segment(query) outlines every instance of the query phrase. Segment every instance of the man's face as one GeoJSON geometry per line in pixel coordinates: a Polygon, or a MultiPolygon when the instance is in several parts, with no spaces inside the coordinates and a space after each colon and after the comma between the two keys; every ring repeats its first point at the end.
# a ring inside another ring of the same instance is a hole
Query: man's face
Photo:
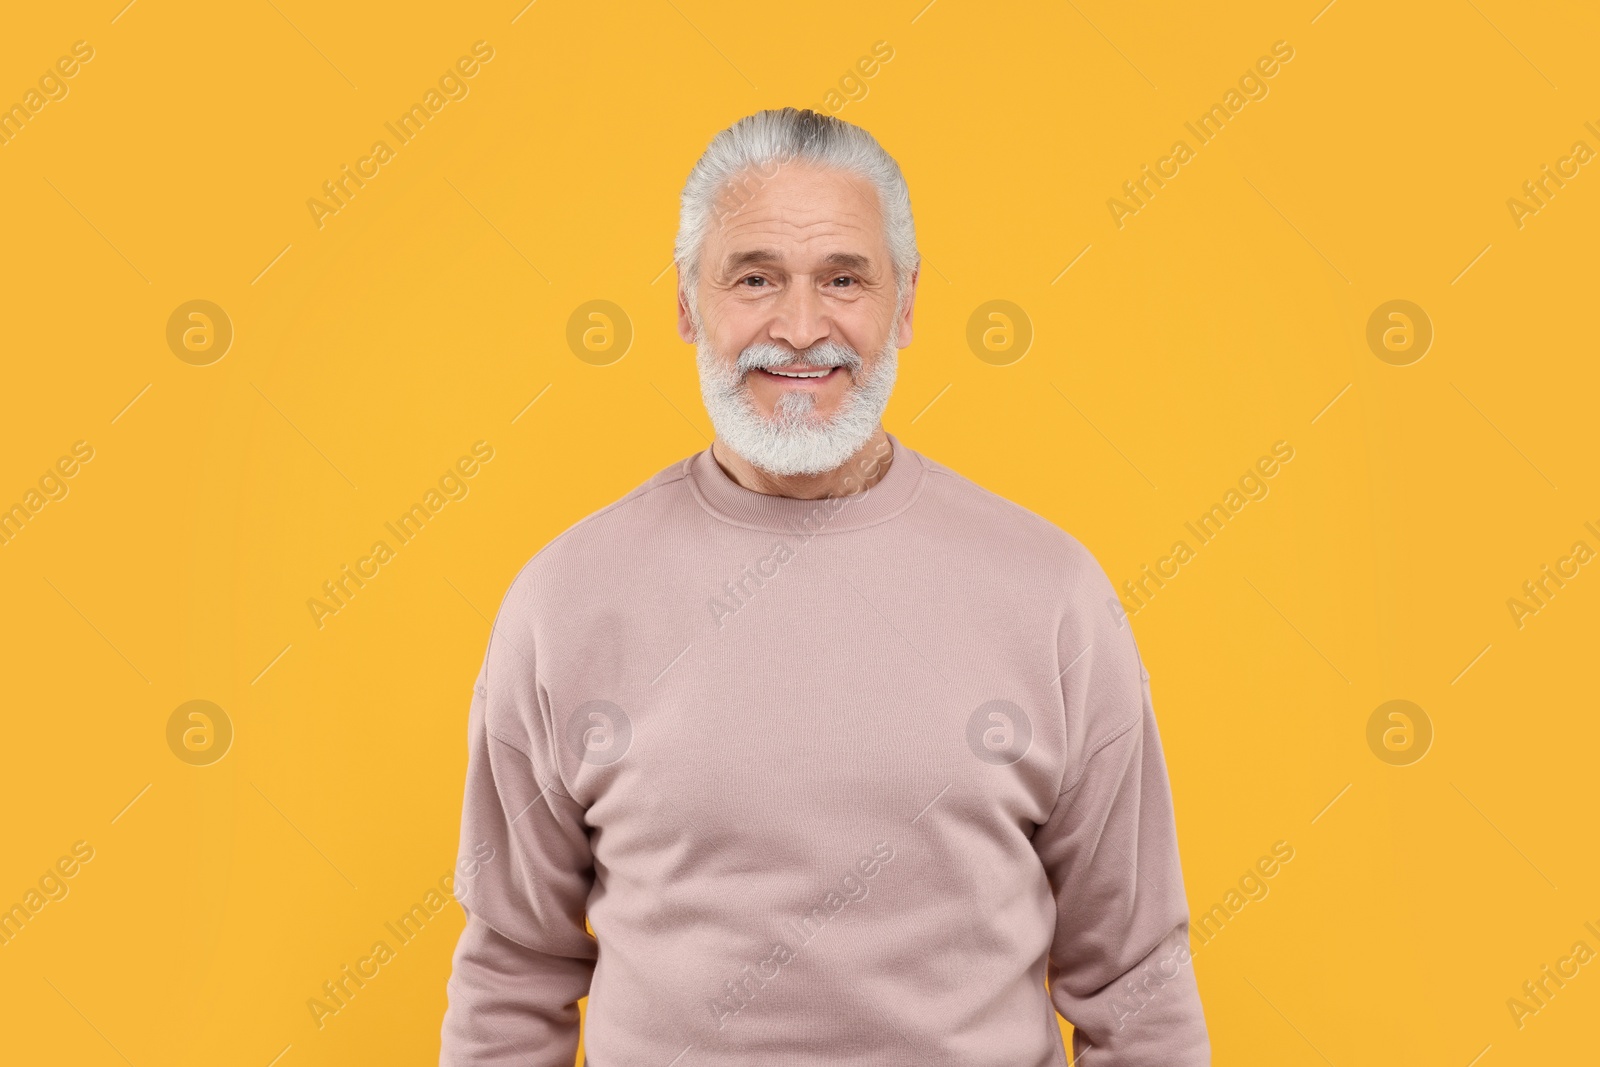
{"type": "Polygon", "coordinates": [[[774,473],[818,473],[841,464],[875,432],[894,377],[896,351],[911,341],[914,274],[899,304],[876,191],[867,180],[838,170],[786,163],[769,178],[755,173],[726,191],[702,248],[697,286],[698,316],[691,314],[680,291],[679,334],[699,347],[703,395],[719,434],[747,460],[774,473]]]}

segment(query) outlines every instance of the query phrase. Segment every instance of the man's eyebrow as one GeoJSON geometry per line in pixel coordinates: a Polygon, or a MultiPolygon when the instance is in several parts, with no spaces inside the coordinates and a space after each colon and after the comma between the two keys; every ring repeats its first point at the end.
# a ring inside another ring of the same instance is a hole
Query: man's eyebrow
{"type": "Polygon", "coordinates": [[[782,257],[776,250],[767,248],[758,248],[730,254],[723,262],[723,274],[731,274],[753,265],[780,262],[782,257]]]}
{"type": "Polygon", "coordinates": [[[834,252],[825,257],[824,261],[827,265],[866,271],[872,267],[872,262],[867,256],[855,253],[843,252],[834,252]]]}
{"type": "MultiPolygon", "coordinates": [[[[758,248],[730,254],[723,263],[723,273],[728,274],[735,273],[747,267],[756,265],[781,262],[783,257],[777,250],[768,248],[758,248]]],[[[872,262],[869,257],[856,253],[840,251],[831,253],[823,259],[826,267],[840,267],[859,270],[871,270],[872,262]]]]}

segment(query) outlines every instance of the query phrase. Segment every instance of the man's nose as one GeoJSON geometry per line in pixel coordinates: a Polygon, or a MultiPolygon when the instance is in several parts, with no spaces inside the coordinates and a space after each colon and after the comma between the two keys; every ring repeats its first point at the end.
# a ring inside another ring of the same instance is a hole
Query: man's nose
{"type": "Polygon", "coordinates": [[[804,351],[828,335],[829,327],[827,313],[822,300],[809,278],[799,279],[782,294],[775,309],[776,313],[769,331],[773,339],[784,341],[797,351],[804,351]]]}

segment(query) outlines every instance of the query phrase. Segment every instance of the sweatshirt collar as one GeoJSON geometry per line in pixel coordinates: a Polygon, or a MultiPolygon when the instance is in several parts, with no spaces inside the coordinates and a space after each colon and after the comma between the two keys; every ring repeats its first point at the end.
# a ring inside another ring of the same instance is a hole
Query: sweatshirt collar
{"type": "MultiPolygon", "coordinates": [[[[903,445],[893,434],[887,434],[889,470],[869,489],[834,498],[802,499],[760,493],[738,484],[719,466],[709,447],[686,460],[686,476],[694,496],[704,509],[722,521],[748,528],[806,536],[861,528],[879,523],[907,509],[919,494],[927,472],[919,454],[903,445]]],[[[871,456],[866,457],[866,470],[871,470],[871,456]]]]}

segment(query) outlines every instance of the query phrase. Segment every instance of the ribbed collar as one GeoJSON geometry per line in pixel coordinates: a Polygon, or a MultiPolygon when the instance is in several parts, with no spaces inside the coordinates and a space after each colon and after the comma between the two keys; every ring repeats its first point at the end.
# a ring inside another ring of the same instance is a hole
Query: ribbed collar
{"type": "Polygon", "coordinates": [[[891,447],[888,471],[872,488],[837,498],[803,499],[760,493],[740,485],[721,470],[709,447],[686,460],[687,481],[699,504],[715,517],[740,527],[805,535],[863,528],[885,520],[905,510],[917,498],[925,481],[926,469],[919,454],[903,445],[893,434],[886,434],[891,447]]]}

